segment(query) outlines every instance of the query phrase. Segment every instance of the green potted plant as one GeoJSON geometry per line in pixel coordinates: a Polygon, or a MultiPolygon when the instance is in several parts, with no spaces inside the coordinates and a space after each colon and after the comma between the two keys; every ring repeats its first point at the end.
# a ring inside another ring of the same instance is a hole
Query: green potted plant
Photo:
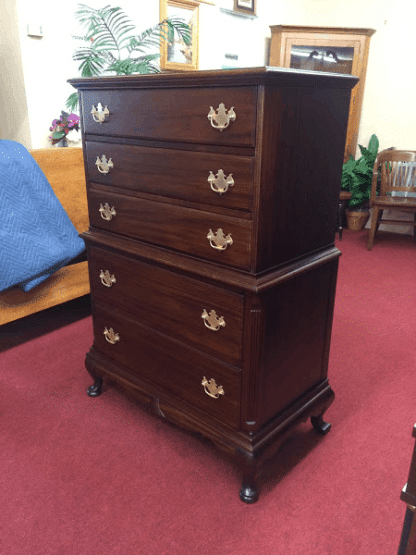
{"type": "MultiPolygon", "coordinates": [[[[165,40],[172,41],[175,32],[186,46],[191,44],[191,29],[181,18],[166,19],[138,35],[135,31],[136,28],[125,13],[118,7],[105,6],[104,8],[95,9],[83,4],[79,4],[79,9],[75,12],[75,16],[86,30],[86,34],[84,38],[86,45],[77,49],[73,56],[74,60],[81,62],[79,67],[82,77],[95,77],[107,72],[113,72],[119,75],[123,75],[155,73],[160,71],[158,66],[155,62],[160,56],[159,52],[155,53],[147,53],[149,47],[159,49],[160,41],[165,40]]],[[[69,95],[66,106],[71,112],[75,111],[78,105],[78,92],[69,95]]]]}
{"type": "Polygon", "coordinates": [[[370,139],[368,148],[359,145],[361,153],[361,157],[356,160],[350,155],[349,159],[343,166],[341,182],[341,190],[348,191],[352,194],[346,212],[348,229],[359,230],[364,228],[369,218],[369,202],[371,190],[373,168],[378,151],[379,143],[377,136],[373,134],[370,139]]]}

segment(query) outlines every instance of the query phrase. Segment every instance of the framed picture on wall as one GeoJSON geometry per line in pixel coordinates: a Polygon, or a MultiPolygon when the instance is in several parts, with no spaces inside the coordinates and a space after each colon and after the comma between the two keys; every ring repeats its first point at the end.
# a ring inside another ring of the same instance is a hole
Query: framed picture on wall
{"type": "Polygon", "coordinates": [[[199,2],[191,0],[160,0],[160,20],[171,19],[179,19],[188,24],[191,30],[191,44],[186,45],[180,37],[176,34],[168,41],[162,41],[160,48],[161,55],[160,62],[161,70],[182,71],[190,71],[198,69],[198,45],[199,23],[199,2]]]}
{"type": "Polygon", "coordinates": [[[243,13],[254,15],[256,14],[256,0],[234,0],[234,11],[238,12],[243,13]]]}

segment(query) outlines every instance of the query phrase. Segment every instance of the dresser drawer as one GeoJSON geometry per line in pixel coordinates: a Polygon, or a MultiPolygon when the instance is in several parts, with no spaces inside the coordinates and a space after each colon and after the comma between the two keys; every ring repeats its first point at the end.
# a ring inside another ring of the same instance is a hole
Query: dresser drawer
{"type": "Polygon", "coordinates": [[[143,323],[170,336],[188,343],[211,355],[221,357],[237,366],[241,365],[243,322],[243,297],[239,295],[160,268],[136,261],[124,256],[118,255],[96,247],[88,246],[88,256],[91,288],[94,298],[104,305],[113,305],[121,308],[143,323]],[[210,313],[214,311],[213,319],[202,318],[203,313],[210,313]]]}
{"type": "Polygon", "coordinates": [[[229,208],[252,210],[254,174],[254,158],[240,156],[132,146],[95,142],[87,142],[86,147],[89,179],[94,182],[112,186],[119,186],[124,189],[229,208]],[[225,175],[222,179],[220,171],[225,175]]]}
{"type": "Polygon", "coordinates": [[[252,221],[220,215],[162,202],[156,202],[108,192],[97,188],[89,191],[88,200],[91,225],[104,230],[136,238],[154,244],[174,249],[197,257],[201,257],[218,263],[250,270],[252,221]],[[226,238],[221,242],[221,228],[226,238]]]}
{"type": "Polygon", "coordinates": [[[172,141],[243,146],[255,146],[256,110],[256,89],[252,87],[231,87],[227,88],[207,87],[207,88],[117,90],[97,91],[83,91],[81,96],[84,132],[88,134],[156,139],[160,139],[172,141]],[[233,108],[236,118],[222,131],[212,126],[208,115],[211,109],[217,110],[222,103],[227,111],[233,108]],[[108,108],[109,114],[103,123],[96,123],[91,112],[93,107],[97,109],[99,104],[108,108]]]}
{"type": "Polygon", "coordinates": [[[215,418],[235,428],[239,427],[241,380],[241,372],[233,369],[218,361],[213,363],[212,359],[197,351],[187,347],[142,326],[137,322],[121,314],[106,310],[96,305],[94,311],[94,345],[98,351],[108,359],[127,367],[133,375],[146,380],[161,387],[178,399],[205,411],[209,418],[215,418]],[[208,382],[214,379],[218,387],[222,386],[223,394],[211,392],[219,398],[214,398],[207,394],[205,389],[209,390],[208,386],[201,385],[205,377],[208,382]]]}

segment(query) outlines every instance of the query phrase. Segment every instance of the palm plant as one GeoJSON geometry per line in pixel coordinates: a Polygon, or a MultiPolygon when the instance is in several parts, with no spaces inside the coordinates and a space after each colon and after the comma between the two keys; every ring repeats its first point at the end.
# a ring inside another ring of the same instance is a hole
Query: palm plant
{"type": "MultiPolygon", "coordinates": [[[[136,28],[120,7],[112,7],[108,5],[103,8],[95,9],[83,4],[79,4],[79,9],[75,12],[75,16],[83,27],[86,28],[86,35],[84,39],[88,44],[77,49],[73,55],[73,59],[81,62],[79,67],[82,77],[95,77],[107,72],[114,72],[118,75],[156,73],[160,71],[156,60],[160,57],[160,53],[145,53],[150,48],[159,48],[160,42],[164,40],[172,43],[175,32],[186,45],[191,44],[191,29],[181,18],[174,18],[166,19],[138,35],[134,32],[136,28]]],[[[78,104],[78,93],[75,92],[69,96],[66,105],[70,111],[74,111],[78,104]]]]}

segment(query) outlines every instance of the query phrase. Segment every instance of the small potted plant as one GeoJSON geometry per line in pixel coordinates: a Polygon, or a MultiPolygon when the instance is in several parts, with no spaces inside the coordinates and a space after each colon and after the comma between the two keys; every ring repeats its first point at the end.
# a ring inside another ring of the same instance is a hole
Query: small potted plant
{"type": "Polygon", "coordinates": [[[378,151],[379,143],[377,136],[373,134],[370,139],[368,148],[359,145],[362,156],[356,160],[351,156],[349,160],[343,165],[341,184],[341,190],[349,191],[351,195],[346,213],[348,229],[355,230],[360,230],[364,228],[369,218],[369,202],[371,190],[373,168],[378,151]]]}
{"type": "Polygon", "coordinates": [[[68,140],[71,141],[76,142],[80,140],[79,127],[79,116],[72,113],[70,114],[62,111],[59,119],[54,119],[50,128],[51,134],[49,137],[53,146],[60,146],[64,147],[68,146],[68,140]]]}

